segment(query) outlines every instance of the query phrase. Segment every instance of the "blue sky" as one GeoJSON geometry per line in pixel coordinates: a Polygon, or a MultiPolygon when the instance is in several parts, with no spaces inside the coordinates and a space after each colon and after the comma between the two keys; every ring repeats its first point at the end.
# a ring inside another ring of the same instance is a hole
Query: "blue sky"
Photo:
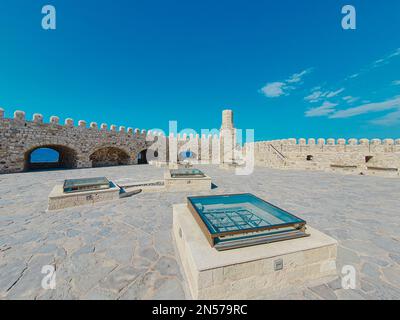
{"type": "Polygon", "coordinates": [[[157,128],[168,129],[168,120],[177,120],[179,129],[219,128],[222,109],[231,107],[235,112],[235,123],[238,128],[255,128],[255,140],[295,137],[400,138],[400,2],[396,0],[376,1],[293,0],[267,1],[183,1],[146,1],[124,0],[105,1],[51,0],[2,0],[0,4],[0,35],[1,39],[0,62],[0,106],[6,110],[6,116],[11,116],[15,109],[25,110],[29,119],[35,112],[42,113],[47,120],[51,115],[59,115],[62,122],[66,118],[129,126],[144,129],[157,128]],[[57,30],[46,31],[41,28],[41,7],[46,4],[53,4],[57,10],[57,30]],[[357,30],[343,30],[341,26],[341,7],[346,4],[353,4],[357,11],[357,30]]]}

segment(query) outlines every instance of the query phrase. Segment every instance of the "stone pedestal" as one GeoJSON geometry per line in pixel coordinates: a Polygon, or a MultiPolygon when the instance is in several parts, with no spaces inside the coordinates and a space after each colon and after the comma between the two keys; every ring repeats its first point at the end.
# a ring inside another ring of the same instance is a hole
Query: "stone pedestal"
{"type": "Polygon", "coordinates": [[[314,284],[333,278],[336,274],[337,241],[310,227],[306,227],[309,237],[225,251],[218,251],[210,246],[190,212],[185,204],[173,205],[173,235],[193,299],[252,299],[267,298],[275,295],[282,290],[303,285],[310,281],[314,284]]]}
{"type": "Polygon", "coordinates": [[[115,186],[109,189],[89,191],[68,193],[63,193],[63,185],[56,185],[53,189],[49,195],[48,200],[48,210],[56,210],[71,207],[85,205],[90,205],[99,202],[111,200],[119,199],[120,188],[115,186]]]}
{"type": "Polygon", "coordinates": [[[164,175],[165,187],[166,192],[172,192],[195,191],[200,191],[211,190],[211,177],[206,175],[203,177],[181,177],[177,178],[175,177],[171,177],[171,174],[169,170],[167,170],[164,175]]]}

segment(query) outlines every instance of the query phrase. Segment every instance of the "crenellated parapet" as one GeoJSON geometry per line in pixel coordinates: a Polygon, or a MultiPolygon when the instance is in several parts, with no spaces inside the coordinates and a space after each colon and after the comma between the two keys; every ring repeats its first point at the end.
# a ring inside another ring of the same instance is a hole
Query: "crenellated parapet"
{"type": "Polygon", "coordinates": [[[51,148],[59,152],[64,167],[71,168],[77,168],[90,167],[94,165],[110,165],[115,162],[117,164],[132,164],[136,162],[138,154],[153,143],[147,140],[147,130],[142,130],[113,125],[109,126],[103,122],[100,126],[95,122],[88,123],[84,120],[75,121],[70,118],[66,118],[63,124],[58,116],[53,115],[46,121],[42,114],[37,113],[33,114],[32,120],[28,120],[24,111],[19,110],[15,111],[12,118],[6,118],[4,110],[0,108],[0,173],[17,172],[24,171],[29,161],[31,152],[39,148],[51,148]],[[114,160],[104,161],[106,157],[114,160]]]}
{"type": "Polygon", "coordinates": [[[256,144],[264,144],[281,145],[283,146],[290,145],[307,146],[324,145],[332,146],[337,145],[400,145],[400,139],[390,139],[388,138],[383,140],[376,138],[370,140],[365,138],[358,139],[352,138],[348,139],[340,138],[336,139],[332,138],[308,138],[310,139],[301,138],[297,139],[293,138],[287,139],[274,140],[262,141],[257,141],[256,144]]]}
{"type": "Polygon", "coordinates": [[[140,136],[144,138],[147,136],[146,130],[141,130],[137,128],[134,129],[129,126],[127,130],[125,126],[117,126],[113,124],[109,126],[105,123],[101,123],[100,128],[96,122],[90,122],[88,127],[86,120],[79,120],[76,124],[72,118],[66,118],[63,125],[61,122],[59,117],[54,115],[50,116],[49,120],[50,121],[46,122],[43,115],[38,113],[34,113],[31,121],[26,118],[26,113],[20,110],[16,110],[13,115],[13,118],[5,118],[5,110],[2,108],[0,108],[0,120],[11,125],[29,125],[30,123],[35,124],[54,126],[61,126],[69,128],[77,128],[97,130],[126,133],[131,135],[140,136]]]}
{"type": "MultiPolygon", "coordinates": [[[[0,155],[2,159],[0,166],[0,173],[17,172],[26,170],[32,152],[39,148],[50,148],[55,150],[59,153],[63,168],[82,168],[96,166],[119,164],[133,164],[139,161],[139,155],[146,150],[146,160],[151,160],[153,156],[159,161],[168,161],[173,157],[172,161],[184,160],[189,153],[191,160],[201,161],[199,160],[218,162],[220,158],[221,139],[219,134],[210,134],[200,136],[194,132],[166,136],[162,130],[156,129],[147,131],[136,128],[121,126],[114,124],[109,125],[105,123],[89,122],[82,120],[75,121],[71,118],[66,118],[63,123],[58,116],[53,115],[46,121],[42,114],[35,113],[31,120],[26,119],[26,113],[17,109],[12,118],[4,118],[4,109],[0,109],[0,155]],[[171,151],[175,150],[175,154],[171,151]]],[[[227,125],[232,122],[232,114],[227,114],[227,125]]]]}
{"type": "Polygon", "coordinates": [[[370,139],[363,138],[359,139],[353,138],[348,139],[342,138],[301,138],[297,139],[293,138],[285,139],[254,142],[255,158],[255,165],[279,168],[289,168],[319,170],[345,170],[365,174],[369,174],[398,176],[400,173],[400,139],[394,139],[388,138],[383,140],[378,138],[370,139]]]}
{"type": "MultiPolygon", "coordinates": [[[[170,133],[167,137],[161,129],[144,130],[112,124],[89,122],[67,118],[62,122],[58,116],[53,115],[46,121],[42,114],[35,113],[31,120],[27,120],[25,112],[20,110],[15,111],[12,118],[6,118],[4,109],[0,108],[0,173],[25,171],[30,160],[31,153],[38,148],[51,148],[59,152],[60,157],[59,161],[63,168],[82,168],[95,166],[143,163],[143,159],[150,161],[173,162],[184,160],[199,161],[216,164],[238,160],[242,151],[248,148],[237,145],[232,111],[226,109],[223,113],[221,130],[212,130],[200,136],[194,131],[186,130],[179,134],[170,133]]],[[[298,168],[323,170],[343,168],[350,168],[355,171],[359,170],[363,173],[373,167],[376,172],[398,172],[400,167],[400,139],[332,138],[292,138],[252,142],[248,143],[249,150],[254,150],[254,165],[282,168],[298,168]]]]}

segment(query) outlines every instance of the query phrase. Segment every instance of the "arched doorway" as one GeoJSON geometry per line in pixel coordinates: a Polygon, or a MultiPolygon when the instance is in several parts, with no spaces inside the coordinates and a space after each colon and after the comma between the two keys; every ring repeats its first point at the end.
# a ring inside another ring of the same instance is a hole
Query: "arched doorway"
{"type": "Polygon", "coordinates": [[[44,145],[35,147],[27,151],[24,156],[25,160],[24,167],[24,171],[37,170],[54,169],[63,168],[67,169],[76,167],[76,160],[77,156],[75,150],[65,146],[57,145],[44,145]]]}
{"type": "Polygon", "coordinates": [[[196,155],[193,151],[189,150],[184,150],[178,154],[178,161],[180,162],[186,160],[196,159],[196,155]]]}
{"type": "Polygon", "coordinates": [[[137,160],[137,164],[148,164],[147,157],[147,149],[145,149],[138,153],[137,160]]]}
{"type": "Polygon", "coordinates": [[[116,147],[104,147],[97,150],[90,155],[90,159],[92,162],[92,167],[114,166],[121,165],[128,165],[130,162],[130,158],[128,153],[123,150],[116,147]]]}

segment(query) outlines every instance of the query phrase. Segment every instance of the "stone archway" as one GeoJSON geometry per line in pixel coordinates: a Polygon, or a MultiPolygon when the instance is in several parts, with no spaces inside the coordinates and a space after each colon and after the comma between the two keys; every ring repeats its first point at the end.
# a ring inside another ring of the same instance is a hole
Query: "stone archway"
{"type": "Polygon", "coordinates": [[[197,154],[192,151],[189,149],[182,151],[178,153],[178,162],[181,162],[185,160],[189,161],[198,159],[197,158],[197,154]]]}
{"type": "Polygon", "coordinates": [[[73,149],[69,147],[61,145],[56,145],[50,144],[48,145],[44,145],[36,146],[32,148],[25,152],[24,157],[24,171],[47,169],[53,169],[60,168],[69,169],[77,167],[77,152],[73,149]],[[43,151],[40,157],[37,156],[39,151],[43,151]],[[55,159],[54,157],[55,153],[59,155],[55,159]]]}
{"type": "Polygon", "coordinates": [[[130,164],[130,157],[128,153],[122,149],[115,147],[101,147],[92,153],[89,158],[92,163],[92,167],[115,166],[122,165],[126,165],[130,164]]]}
{"type": "Polygon", "coordinates": [[[140,151],[137,156],[137,164],[148,164],[147,155],[147,149],[140,151]]]}

